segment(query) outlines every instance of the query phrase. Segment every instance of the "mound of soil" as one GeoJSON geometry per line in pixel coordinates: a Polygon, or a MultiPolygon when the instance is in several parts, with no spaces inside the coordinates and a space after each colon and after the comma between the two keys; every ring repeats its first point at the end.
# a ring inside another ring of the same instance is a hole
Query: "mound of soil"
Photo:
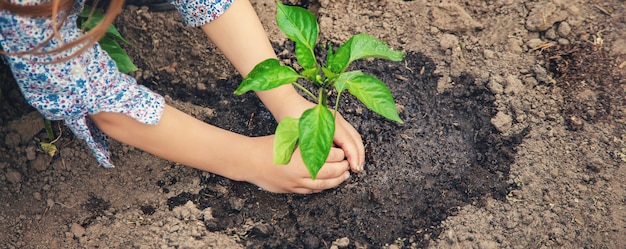
{"type": "MultiPolygon", "coordinates": [[[[351,67],[360,68],[389,84],[401,110],[400,115],[405,124],[398,125],[385,120],[368,110],[354,99],[347,99],[341,103],[345,117],[361,131],[367,150],[367,173],[359,175],[338,189],[310,196],[275,195],[256,190],[254,186],[215,178],[206,179],[208,186],[197,193],[184,192],[168,200],[169,209],[184,204],[191,200],[201,209],[211,207],[216,220],[211,220],[207,225],[211,230],[220,231],[241,226],[249,219],[265,221],[271,233],[249,238],[248,244],[256,247],[283,248],[295,247],[320,248],[322,244],[343,236],[367,245],[381,246],[389,242],[389,238],[408,238],[413,242],[425,245],[424,239],[439,233],[440,229],[432,229],[459,207],[469,203],[478,203],[482,197],[488,196],[503,199],[510,189],[506,180],[516,147],[521,141],[522,134],[503,138],[491,124],[491,118],[495,113],[492,95],[483,87],[477,86],[471,77],[461,77],[457,86],[444,94],[437,94],[437,76],[433,75],[434,63],[422,54],[408,53],[403,64],[383,61],[357,62],[351,67]],[[224,188],[230,191],[215,191],[224,188]]],[[[264,111],[256,99],[254,104],[246,108],[251,118],[248,122],[260,125],[273,124],[265,118],[268,114],[252,115],[264,111]]],[[[208,97],[187,88],[177,88],[172,94],[192,94],[202,100],[208,97]]],[[[255,127],[252,133],[260,135],[273,128],[255,127]]],[[[242,79],[236,78],[223,83],[234,87],[242,79]]],[[[216,119],[211,121],[231,128],[229,124],[216,119]]],[[[161,84],[159,88],[175,90],[161,84]]]]}

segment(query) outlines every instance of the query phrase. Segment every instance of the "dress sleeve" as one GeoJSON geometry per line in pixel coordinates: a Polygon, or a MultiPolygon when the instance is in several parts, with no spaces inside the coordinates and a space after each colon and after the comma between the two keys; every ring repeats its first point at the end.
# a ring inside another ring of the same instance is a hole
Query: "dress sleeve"
{"type": "MultiPolygon", "coordinates": [[[[52,120],[63,120],[78,138],[83,139],[92,150],[98,161],[103,167],[113,167],[109,157],[107,136],[95,126],[86,116],[102,112],[111,112],[125,114],[144,124],[153,125],[158,123],[165,105],[163,97],[138,84],[133,77],[119,72],[115,63],[97,43],[83,53],[60,63],[58,59],[65,58],[78,50],[78,46],[53,55],[24,54],[4,56],[26,101],[35,108],[46,118],[52,120]]],[[[50,51],[63,45],[54,38],[45,44],[46,38],[53,35],[51,19],[15,15],[0,9],[0,44],[5,52],[24,52],[40,46],[43,51],[50,51]]],[[[78,1],[59,32],[66,44],[84,34],[77,26],[76,19],[82,7],[82,0],[78,1]]]]}
{"type": "Polygon", "coordinates": [[[208,23],[216,19],[228,9],[232,3],[233,0],[169,0],[171,4],[175,6],[180,14],[182,18],[185,25],[194,27],[198,27],[208,23]]]}

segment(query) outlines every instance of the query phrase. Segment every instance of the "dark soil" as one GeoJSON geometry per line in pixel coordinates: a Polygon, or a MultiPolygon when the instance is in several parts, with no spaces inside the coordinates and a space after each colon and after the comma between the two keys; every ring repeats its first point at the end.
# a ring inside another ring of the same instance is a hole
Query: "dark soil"
{"type": "Polygon", "coordinates": [[[622,76],[614,73],[614,60],[607,51],[589,41],[580,43],[562,46],[547,48],[543,56],[549,66],[550,71],[558,81],[557,85],[563,89],[565,99],[562,113],[570,130],[580,130],[585,122],[594,123],[602,120],[623,118],[619,108],[624,105],[625,90],[622,86],[622,76]]]}
{"type": "MultiPolygon", "coordinates": [[[[365,142],[367,154],[367,173],[355,177],[340,188],[310,196],[276,195],[257,190],[253,185],[229,181],[220,177],[204,178],[205,188],[197,194],[186,192],[168,200],[170,209],[191,200],[202,209],[211,206],[215,219],[205,225],[212,231],[221,231],[243,225],[248,218],[268,224],[270,232],[250,236],[247,245],[256,248],[288,248],[293,247],[316,248],[329,244],[336,238],[346,236],[362,244],[381,246],[389,242],[389,238],[407,238],[424,246],[430,237],[439,234],[438,224],[458,208],[468,203],[479,203],[482,197],[489,196],[502,199],[510,189],[506,181],[515,150],[523,135],[502,138],[489,122],[494,113],[493,97],[485,88],[466,75],[458,80],[459,84],[451,91],[440,95],[436,94],[437,76],[433,75],[434,63],[422,54],[408,53],[403,63],[391,62],[380,60],[356,62],[353,66],[377,77],[389,85],[400,109],[400,115],[405,123],[401,126],[387,120],[368,110],[352,98],[345,98],[340,106],[344,115],[361,133],[365,142]],[[224,188],[232,190],[224,193],[217,190],[224,188]]],[[[264,135],[272,131],[275,125],[254,95],[248,95],[236,100],[244,105],[233,116],[206,121],[219,126],[250,135],[264,135]]],[[[226,86],[223,91],[200,91],[163,84],[156,87],[174,98],[182,98],[197,105],[216,106],[224,96],[229,96],[241,79],[236,77],[218,83],[226,86]]]]}
{"type": "MultiPolygon", "coordinates": [[[[352,67],[373,75],[387,83],[395,97],[404,125],[399,125],[387,120],[368,110],[352,97],[344,97],[340,106],[345,118],[351,122],[363,136],[367,153],[366,173],[356,176],[339,188],[310,196],[270,194],[246,183],[234,182],[219,176],[201,174],[203,189],[198,192],[184,192],[167,200],[170,210],[191,200],[201,209],[211,207],[215,218],[204,223],[208,230],[222,232],[243,226],[247,218],[266,225],[250,230],[246,246],[254,248],[319,248],[340,237],[348,237],[357,244],[381,246],[389,243],[389,238],[405,238],[421,247],[427,245],[431,237],[440,235],[439,223],[465,204],[479,204],[484,197],[503,198],[513,186],[507,185],[508,171],[516,148],[524,134],[504,138],[491,126],[490,119],[495,113],[493,102],[494,98],[483,85],[466,75],[454,81],[459,83],[453,89],[442,94],[437,94],[437,76],[433,75],[434,63],[422,54],[410,52],[402,63],[379,60],[355,62],[352,67]]],[[[239,76],[217,81],[221,87],[208,91],[201,91],[187,84],[173,83],[168,73],[158,74],[160,84],[153,84],[157,79],[151,77],[139,82],[162,94],[197,105],[213,108],[216,112],[229,114],[204,120],[220,127],[251,136],[271,134],[275,128],[275,123],[268,112],[253,94],[236,97],[232,93],[241,80],[239,76]],[[237,108],[233,108],[232,102],[237,102],[237,108]]],[[[90,199],[82,205],[91,215],[81,222],[82,227],[87,227],[110,206],[108,202],[90,192],[90,199]]],[[[14,84],[5,84],[3,90],[18,108],[4,108],[5,110],[30,109],[20,98],[14,84]]],[[[168,187],[177,183],[176,177],[154,182],[166,192],[168,187]]],[[[141,210],[149,216],[154,208],[145,205],[141,210]]],[[[24,113],[17,112],[3,116],[11,119],[24,113]]],[[[275,45],[277,51],[293,48],[275,45]]]]}
{"type": "MultiPolygon", "coordinates": [[[[5,65],[0,67],[0,243],[2,248],[438,248],[625,248],[626,230],[626,77],[626,6],[621,1],[571,0],[436,1],[287,0],[282,2],[306,6],[320,18],[320,42],[342,43],[355,33],[368,33],[407,53],[404,62],[377,60],[357,61],[352,67],[378,77],[390,87],[404,124],[400,125],[374,114],[352,97],[343,95],[339,111],[362,134],[366,148],[366,173],[357,174],[337,188],[311,195],[271,194],[247,183],[232,181],[219,176],[166,161],[112,140],[111,150],[116,169],[99,169],[88,147],[59,122],[52,122],[60,152],[51,158],[40,149],[39,141],[48,140],[39,115],[25,102],[5,65]],[[527,25],[543,21],[551,26],[540,28],[527,25]]],[[[146,8],[127,5],[115,24],[132,45],[124,47],[141,70],[131,74],[138,82],[163,95],[171,105],[206,122],[248,136],[272,135],[276,122],[254,94],[237,96],[232,93],[242,78],[200,30],[183,26],[177,12],[153,12],[146,8]]],[[[254,5],[283,64],[294,65],[292,46],[274,24],[274,0],[253,0],[254,5]]]]}

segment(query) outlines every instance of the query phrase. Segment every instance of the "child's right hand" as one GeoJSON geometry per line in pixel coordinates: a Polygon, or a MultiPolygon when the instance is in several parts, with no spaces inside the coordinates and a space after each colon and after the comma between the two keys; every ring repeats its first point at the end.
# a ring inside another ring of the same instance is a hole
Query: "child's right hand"
{"type": "Polygon", "coordinates": [[[253,166],[243,179],[258,186],[267,191],[278,193],[291,193],[308,194],[318,192],[335,187],[350,177],[350,169],[349,164],[342,149],[338,148],[332,148],[327,161],[319,171],[315,180],[311,179],[309,172],[302,160],[299,149],[295,151],[289,164],[287,165],[273,165],[273,144],[274,136],[266,136],[253,138],[255,143],[258,143],[260,150],[252,154],[261,156],[254,159],[253,166]]]}

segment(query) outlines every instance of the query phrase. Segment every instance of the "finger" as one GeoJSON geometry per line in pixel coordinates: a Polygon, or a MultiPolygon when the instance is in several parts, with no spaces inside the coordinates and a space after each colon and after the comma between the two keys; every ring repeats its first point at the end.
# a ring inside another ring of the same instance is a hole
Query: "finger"
{"type": "Polygon", "coordinates": [[[358,171],[364,170],[363,169],[363,168],[365,161],[365,150],[362,138],[360,134],[358,132],[354,127],[350,126],[348,130],[348,131],[354,139],[356,144],[357,150],[357,162],[359,170],[358,171]]]}
{"type": "Polygon", "coordinates": [[[352,129],[353,133],[353,137],[355,137],[357,149],[357,158],[358,170],[356,171],[361,171],[364,169],[365,159],[365,149],[363,141],[361,135],[355,130],[357,129],[352,129]]]}
{"type": "Polygon", "coordinates": [[[289,192],[299,194],[310,194],[322,192],[324,190],[315,190],[307,188],[296,188],[289,192]]]}
{"type": "MultiPolygon", "coordinates": [[[[349,171],[349,165],[348,161],[344,160],[341,161],[337,162],[335,162],[325,163],[316,176],[316,180],[319,179],[328,179],[340,177],[340,176],[349,171]]],[[[305,177],[310,179],[310,175],[309,177],[305,177]]]]}
{"type": "Polygon", "coordinates": [[[356,154],[347,155],[352,167],[354,171],[359,171],[363,170],[363,167],[365,159],[365,150],[362,138],[356,129],[351,125],[341,116],[339,116],[341,123],[340,121],[341,126],[345,131],[348,135],[348,137],[352,139],[356,147],[356,154]]]}
{"type": "Polygon", "coordinates": [[[357,172],[362,170],[365,155],[364,151],[364,147],[360,135],[352,127],[345,129],[344,133],[341,133],[346,135],[338,137],[336,143],[343,149],[352,169],[357,172]]]}
{"type": "Polygon", "coordinates": [[[339,148],[332,147],[330,151],[329,155],[327,159],[327,162],[337,162],[342,161],[346,158],[345,154],[343,150],[339,148]]]}
{"type": "MultiPolygon", "coordinates": [[[[336,177],[332,178],[320,179],[322,178],[316,178],[315,180],[308,178],[302,180],[302,188],[309,189],[310,193],[318,191],[317,192],[328,189],[336,187],[343,182],[348,179],[349,179],[350,175],[349,171],[344,171],[344,173],[336,177]]],[[[296,190],[302,190],[300,187],[296,190]]],[[[302,191],[305,192],[307,191],[302,191]]]]}

